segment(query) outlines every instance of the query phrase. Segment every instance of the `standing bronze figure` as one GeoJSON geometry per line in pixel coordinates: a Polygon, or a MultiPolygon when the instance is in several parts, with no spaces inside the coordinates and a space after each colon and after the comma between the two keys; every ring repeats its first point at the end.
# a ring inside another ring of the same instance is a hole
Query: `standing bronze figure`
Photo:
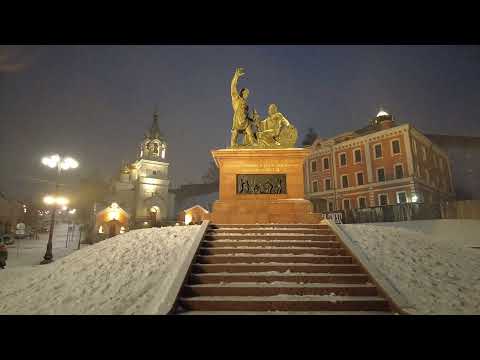
{"type": "Polygon", "coordinates": [[[232,148],[237,146],[238,133],[243,133],[245,137],[244,145],[253,145],[255,142],[255,136],[252,130],[252,119],[249,118],[248,113],[249,110],[247,102],[249,94],[249,90],[243,87],[238,93],[237,88],[238,79],[245,74],[243,68],[237,68],[231,83],[231,89],[232,105],[234,113],[233,119],[231,139],[231,143],[230,145],[232,148]]]}

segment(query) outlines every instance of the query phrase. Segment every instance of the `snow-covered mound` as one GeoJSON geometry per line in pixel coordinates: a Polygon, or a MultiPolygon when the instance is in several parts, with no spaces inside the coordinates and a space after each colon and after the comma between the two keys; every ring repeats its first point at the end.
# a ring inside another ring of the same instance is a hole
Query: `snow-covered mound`
{"type": "Polygon", "coordinates": [[[433,220],[389,223],[340,225],[342,229],[348,234],[353,241],[361,247],[365,254],[407,299],[419,313],[428,314],[480,314],[480,220],[433,220]]]}
{"type": "Polygon", "coordinates": [[[185,227],[181,226],[136,230],[114,237],[77,251],[49,265],[40,265],[0,271],[0,314],[164,314],[169,310],[171,305],[166,299],[171,299],[170,291],[180,272],[185,270],[183,264],[187,254],[192,250],[195,236],[200,231],[200,225],[185,227]]]}

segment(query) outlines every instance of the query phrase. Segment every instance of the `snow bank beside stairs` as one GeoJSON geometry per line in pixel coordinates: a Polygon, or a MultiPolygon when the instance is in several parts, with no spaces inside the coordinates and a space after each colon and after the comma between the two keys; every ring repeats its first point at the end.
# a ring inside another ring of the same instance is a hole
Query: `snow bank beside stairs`
{"type": "Polygon", "coordinates": [[[389,223],[341,225],[342,230],[346,232],[354,243],[360,246],[366,257],[373,262],[380,272],[389,279],[416,309],[418,314],[480,314],[480,249],[471,248],[480,245],[480,220],[432,220],[389,223]]]}
{"type": "Polygon", "coordinates": [[[195,239],[200,230],[200,225],[193,225],[135,230],[109,239],[77,251],[51,264],[32,266],[0,271],[0,314],[164,314],[169,311],[175,295],[171,291],[178,288],[178,282],[185,268],[185,260],[193,250],[195,239]]]}

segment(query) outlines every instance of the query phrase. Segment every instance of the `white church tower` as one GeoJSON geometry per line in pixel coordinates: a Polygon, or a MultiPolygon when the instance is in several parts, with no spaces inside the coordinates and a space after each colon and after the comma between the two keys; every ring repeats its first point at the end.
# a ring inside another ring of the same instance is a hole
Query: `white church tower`
{"type": "Polygon", "coordinates": [[[168,175],[169,164],[167,161],[167,143],[165,138],[159,129],[158,120],[158,114],[156,111],[153,116],[153,122],[143,141],[140,144],[137,156],[137,160],[129,166],[124,166],[120,175],[120,181],[115,184],[116,196],[123,199],[129,204],[128,209],[131,215],[131,220],[137,227],[142,226],[152,226],[159,225],[162,221],[174,219],[174,195],[168,193],[170,181],[168,175]]]}

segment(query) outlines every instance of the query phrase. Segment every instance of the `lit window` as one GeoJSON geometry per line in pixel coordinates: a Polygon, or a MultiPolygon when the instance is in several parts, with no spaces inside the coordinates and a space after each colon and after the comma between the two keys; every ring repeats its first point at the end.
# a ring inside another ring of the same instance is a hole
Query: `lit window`
{"type": "Polygon", "coordinates": [[[396,193],[397,197],[397,203],[406,203],[407,201],[407,199],[406,192],[402,191],[403,192],[398,192],[396,193]]]}
{"type": "Polygon", "coordinates": [[[102,224],[99,228],[98,233],[103,234],[104,232],[102,224]]]}
{"type": "Polygon", "coordinates": [[[162,151],[161,156],[163,160],[165,157],[165,151],[166,153],[165,147],[163,150],[162,148],[162,151]]]}

